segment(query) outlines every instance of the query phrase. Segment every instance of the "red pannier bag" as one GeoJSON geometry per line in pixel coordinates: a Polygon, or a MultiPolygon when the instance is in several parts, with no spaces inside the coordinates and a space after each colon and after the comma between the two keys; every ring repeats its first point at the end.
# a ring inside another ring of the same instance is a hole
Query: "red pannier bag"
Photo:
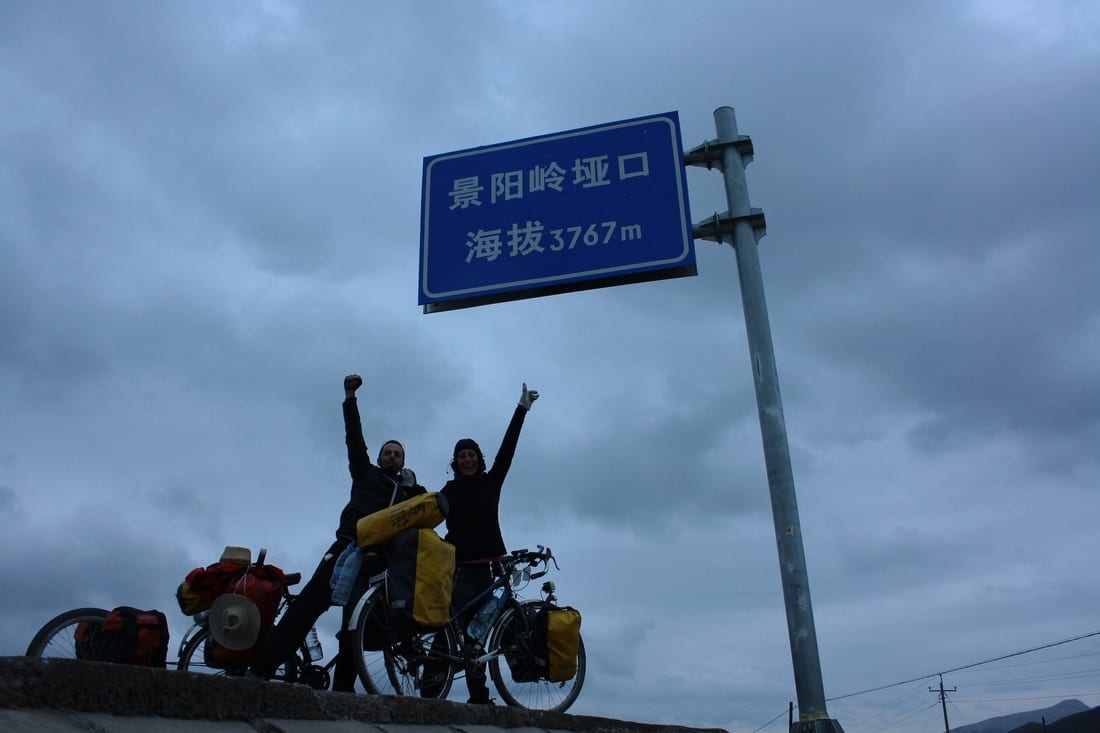
{"type": "Polygon", "coordinates": [[[254,602],[259,610],[261,622],[260,632],[255,644],[247,649],[239,650],[230,650],[216,643],[211,635],[204,650],[206,665],[223,669],[248,666],[272,629],[286,585],[285,573],[278,567],[271,565],[255,565],[247,568],[247,572],[240,573],[225,586],[223,592],[245,596],[254,602]]]}
{"type": "Polygon", "coordinates": [[[75,632],[76,652],[78,659],[152,667],[165,667],[169,638],[167,616],[159,610],[142,610],[127,606],[120,606],[108,612],[102,623],[80,622],[75,632]]]}

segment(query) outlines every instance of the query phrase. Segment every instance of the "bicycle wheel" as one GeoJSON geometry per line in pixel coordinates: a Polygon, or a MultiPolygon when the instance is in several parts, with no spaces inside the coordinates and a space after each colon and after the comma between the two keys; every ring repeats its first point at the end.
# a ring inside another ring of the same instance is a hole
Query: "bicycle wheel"
{"type": "Polygon", "coordinates": [[[534,600],[510,607],[501,615],[489,639],[488,648],[491,657],[487,663],[489,673],[498,692],[508,705],[533,710],[564,712],[575,702],[583,685],[586,668],[586,658],[583,639],[578,639],[577,670],[573,678],[563,681],[553,682],[529,672],[537,666],[532,662],[525,661],[535,656],[531,644],[532,633],[525,614],[519,610],[524,606],[533,605],[549,606],[546,602],[534,600]]]}
{"type": "Polygon", "coordinates": [[[451,626],[435,631],[421,631],[405,632],[391,625],[388,605],[383,590],[379,589],[364,605],[355,623],[354,648],[361,651],[355,658],[360,679],[370,693],[388,695],[407,695],[433,699],[445,699],[449,693],[454,679],[455,665],[459,663],[457,640],[451,626]]]}
{"type": "Polygon", "coordinates": [[[87,658],[92,650],[87,646],[94,641],[95,635],[94,631],[101,627],[108,611],[100,608],[81,608],[68,611],[58,615],[45,624],[35,635],[27,649],[26,656],[75,659],[87,658]],[[78,648],[78,635],[81,642],[78,648]],[[94,632],[86,635],[87,631],[94,632]]]}
{"type": "Polygon", "coordinates": [[[218,661],[214,657],[213,637],[209,627],[204,627],[189,638],[180,652],[176,668],[180,671],[188,671],[197,673],[230,676],[243,676],[247,668],[247,662],[218,661]],[[208,650],[210,654],[208,659],[208,650]]]}
{"type": "MultiPolygon", "coordinates": [[[[251,659],[245,660],[239,652],[230,652],[225,658],[219,659],[218,653],[212,644],[213,640],[210,628],[206,627],[195,633],[186,643],[180,653],[176,668],[180,671],[188,671],[196,673],[230,676],[243,676],[251,659]]],[[[312,666],[303,667],[301,659],[308,659],[308,649],[303,641],[297,655],[278,667],[271,679],[275,681],[290,682],[301,682],[317,689],[327,688],[327,674],[324,674],[324,681],[318,680],[315,685],[311,680],[312,666]]],[[[317,668],[323,673],[323,668],[317,668]]]]}

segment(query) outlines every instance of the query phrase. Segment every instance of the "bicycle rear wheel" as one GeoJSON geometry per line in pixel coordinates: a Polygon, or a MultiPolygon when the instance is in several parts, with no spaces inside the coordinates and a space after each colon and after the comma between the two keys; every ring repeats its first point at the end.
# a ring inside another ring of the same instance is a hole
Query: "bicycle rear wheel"
{"type": "Polygon", "coordinates": [[[81,608],[68,611],[58,615],[45,624],[37,633],[28,647],[26,656],[31,657],[78,659],[88,658],[94,650],[88,646],[98,635],[94,633],[101,627],[109,611],[99,608],[81,608]]]}
{"type": "Polygon", "coordinates": [[[211,630],[207,627],[196,632],[186,643],[180,652],[176,668],[181,671],[188,671],[203,674],[207,674],[231,676],[242,676],[247,668],[247,664],[237,664],[237,665],[218,663],[213,660],[207,660],[206,651],[212,639],[211,630]]]}
{"type": "Polygon", "coordinates": [[[353,641],[355,649],[361,651],[354,656],[360,679],[369,692],[375,694],[416,696],[433,699],[445,699],[450,691],[458,658],[458,644],[451,626],[434,631],[404,631],[391,624],[391,616],[383,588],[379,588],[366,602],[356,620],[353,641]]]}
{"type": "MultiPolygon", "coordinates": [[[[213,648],[211,630],[207,627],[196,632],[186,643],[181,651],[177,665],[177,670],[205,674],[228,676],[244,676],[250,661],[226,660],[219,660],[213,648]]],[[[324,680],[313,680],[310,676],[313,671],[311,666],[303,665],[302,659],[309,659],[308,647],[303,643],[296,656],[289,659],[277,668],[271,680],[277,681],[307,684],[316,689],[325,689],[328,685],[328,677],[322,668],[317,668],[323,675],[324,680]]]]}
{"type": "Polygon", "coordinates": [[[533,657],[532,630],[521,608],[531,605],[549,606],[545,601],[532,600],[509,608],[501,615],[489,640],[488,647],[491,657],[487,664],[489,673],[498,692],[508,705],[533,710],[564,712],[574,703],[582,688],[586,670],[586,658],[583,639],[578,639],[577,672],[570,680],[552,682],[531,672],[539,666],[528,660],[533,657]]]}

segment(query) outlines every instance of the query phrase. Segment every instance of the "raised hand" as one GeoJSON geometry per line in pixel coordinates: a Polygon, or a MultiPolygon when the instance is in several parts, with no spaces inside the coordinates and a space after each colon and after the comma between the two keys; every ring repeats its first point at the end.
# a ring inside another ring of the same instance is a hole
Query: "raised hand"
{"type": "Polygon", "coordinates": [[[534,401],[538,399],[539,395],[538,390],[529,390],[526,383],[523,383],[521,396],[518,405],[526,410],[530,409],[534,401]]]}

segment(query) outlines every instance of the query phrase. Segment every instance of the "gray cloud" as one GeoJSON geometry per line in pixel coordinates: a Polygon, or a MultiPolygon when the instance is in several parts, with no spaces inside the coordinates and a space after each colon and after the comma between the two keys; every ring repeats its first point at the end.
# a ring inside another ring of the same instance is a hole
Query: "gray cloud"
{"type": "MultiPolygon", "coordinates": [[[[9,1],[0,11],[0,96],[13,102],[0,124],[0,467],[0,576],[13,601],[4,609],[0,653],[19,654],[44,620],[68,607],[130,603],[172,610],[175,585],[191,567],[214,561],[226,543],[269,548],[272,563],[308,573],[329,542],[348,489],[339,407],[344,373],[362,372],[364,428],[371,447],[398,436],[423,483],[440,488],[455,439],[469,435],[493,452],[525,380],[543,393],[526,424],[501,511],[510,545],[552,544],[562,561],[558,588],[584,614],[590,678],[574,712],[753,731],[784,710],[793,693],[770,503],[733,249],[697,241],[698,276],[422,316],[415,300],[423,156],[677,109],[687,149],[714,137],[713,108],[730,103],[757,151],[747,173],[752,203],[766,210],[769,234],[759,244],[827,688],[834,695],[952,667],[1088,630],[1095,601],[1087,559],[1095,555],[1098,312],[1094,291],[1097,145],[1095,10],[1087,3],[926,3],[902,10],[857,1],[826,7],[802,1],[746,7],[696,0],[673,12],[661,2],[559,3],[552,8],[492,3],[194,3],[164,7],[121,1],[82,5],[9,1]],[[27,547],[50,572],[26,571],[27,547]]],[[[720,174],[692,167],[687,178],[695,221],[726,208],[720,174]]],[[[891,696],[839,700],[831,710],[845,726],[882,724],[891,696]]],[[[891,730],[921,730],[916,691],[904,687],[893,712],[914,711],[891,730]]],[[[1009,699],[967,707],[971,720],[1033,706],[1009,699]]],[[[967,689],[996,691],[999,672],[977,670],[967,689]]],[[[1030,683],[1027,696],[1077,692],[1066,686],[1030,683]]],[[[172,611],[173,636],[180,639],[188,620],[172,611]]]]}

